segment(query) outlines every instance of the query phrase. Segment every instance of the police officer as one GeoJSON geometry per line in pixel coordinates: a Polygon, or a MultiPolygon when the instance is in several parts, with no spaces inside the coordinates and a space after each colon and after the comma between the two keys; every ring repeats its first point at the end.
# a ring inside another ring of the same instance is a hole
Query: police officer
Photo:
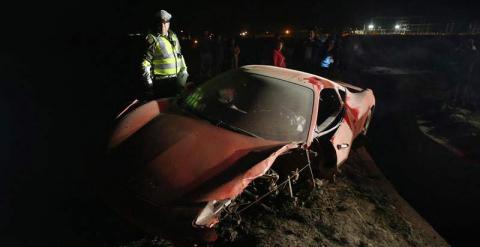
{"type": "Polygon", "coordinates": [[[165,10],[161,10],[155,14],[155,26],[156,30],[146,36],[147,48],[144,54],[142,63],[143,75],[144,81],[149,91],[153,93],[154,98],[172,97],[178,94],[185,86],[188,76],[187,67],[184,58],[181,53],[180,43],[175,33],[170,30],[170,22],[172,15],[165,10]]]}

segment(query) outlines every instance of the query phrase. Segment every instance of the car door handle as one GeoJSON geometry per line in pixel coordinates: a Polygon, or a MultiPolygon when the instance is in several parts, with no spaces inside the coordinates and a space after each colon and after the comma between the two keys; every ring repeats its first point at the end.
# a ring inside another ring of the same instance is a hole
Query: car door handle
{"type": "Polygon", "coordinates": [[[349,144],[347,143],[342,143],[344,144],[339,144],[337,145],[337,149],[340,149],[338,150],[343,149],[350,147],[349,146],[349,144]]]}

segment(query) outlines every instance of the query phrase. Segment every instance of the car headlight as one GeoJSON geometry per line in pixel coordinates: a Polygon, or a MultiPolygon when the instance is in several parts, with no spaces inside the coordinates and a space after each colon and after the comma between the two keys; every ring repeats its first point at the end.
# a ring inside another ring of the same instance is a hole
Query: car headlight
{"type": "Polygon", "coordinates": [[[197,227],[206,227],[210,228],[214,226],[214,225],[218,223],[218,217],[223,209],[225,209],[229,204],[230,206],[231,201],[230,199],[227,199],[223,200],[215,200],[209,201],[197,217],[193,225],[197,227]]]}

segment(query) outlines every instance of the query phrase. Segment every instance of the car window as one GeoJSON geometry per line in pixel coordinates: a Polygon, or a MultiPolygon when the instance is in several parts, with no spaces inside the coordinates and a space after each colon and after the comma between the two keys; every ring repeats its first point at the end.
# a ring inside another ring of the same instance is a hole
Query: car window
{"type": "Polygon", "coordinates": [[[324,88],[320,93],[320,99],[318,111],[317,120],[318,131],[322,131],[329,127],[333,123],[341,109],[341,103],[338,95],[335,89],[331,88],[324,88]]]}
{"type": "Polygon", "coordinates": [[[312,89],[304,86],[275,78],[250,73],[240,70],[224,73],[206,82],[185,98],[186,107],[215,123],[219,121],[257,136],[267,139],[283,141],[306,141],[311,121],[314,94],[312,89]]]}

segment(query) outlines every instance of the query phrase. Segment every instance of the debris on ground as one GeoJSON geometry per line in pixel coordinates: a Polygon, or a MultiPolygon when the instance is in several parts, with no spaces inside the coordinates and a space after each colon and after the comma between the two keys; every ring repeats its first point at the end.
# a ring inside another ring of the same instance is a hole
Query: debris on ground
{"type": "MultiPolygon", "coordinates": [[[[309,182],[298,182],[294,188],[294,198],[290,197],[290,193],[286,191],[268,199],[268,208],[256,205],[243,212],[240,218],[230,217],[221,222],[217,228],[219,239],[213,246],[449,246],[422,217],[417,214],[397,193],[376,166],[364,148],[353,150],[348,161],[344,164],[342,173],[338,175],[335,182],[324,180],[315,180],[315,189],[309,182]]],[[[172,243],[148,241],[144,239],[141,245],[134,245],[140,242],[133,242],[121,246],[167,246],[172,243]]]]}

